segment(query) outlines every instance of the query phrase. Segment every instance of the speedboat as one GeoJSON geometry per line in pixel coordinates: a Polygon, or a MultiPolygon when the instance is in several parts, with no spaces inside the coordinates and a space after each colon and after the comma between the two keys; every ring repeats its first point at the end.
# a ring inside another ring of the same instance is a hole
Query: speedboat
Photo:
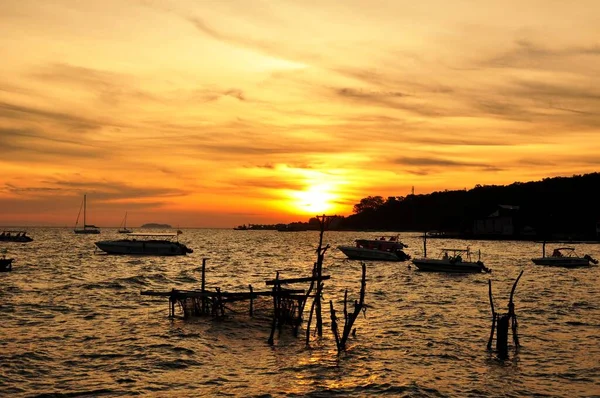
{"type": "Polygon", "coordinates": [[[109,254],[132,255],[151,255],[162,256],[185,255],[194,251],[177,240],[179,233],[129,233],[126,239],[110,240],[95,242],[95,245],[101,250],[109,254]]]}
{"type": "Polygon", "coordinates": [[[26,231],[16,230],[4,230],[0,235],[0,241],[18,242],[22,243],[31,242],[33,239],[29,236],[26,235],[26,231]]]}
{"type": "Polygon", "coordinates": [[[383,236],[378,239],[359,239],[355,240],[355,246],[338,246],[338,249],[344,253],[349,259],[358,260],[400,261],[405,261],[410,259],[410,255],[406,254],[402,249],[409,247],[400,241],[398,235],[392,236],[383,236]]]}
{"type": "Polygon", "coordinates": [[[480,258],[480,252],[477,261],[473,261],[471,258],[471,252],[469,248],[465,249],[459,249],[445,248],[441,249],[441,258],[435,259],[426,257],[412,260],[413,264],[421,271],[436,272],[461,273],[468,273],[491,272],[491,270],[484,265],[480,258]]]}
{"type": "Polygon", "coordinates": [[[533,263],[537,265],[554,266],[572,268],[576,267],[589,266],[593,264],[598,264],[599,261],[586,254],[582,257],[578,255],[573,247],[563,247],[555,248],[551,256],[545,256],[545,246],[544,248],[542,257],[531,259],[533,263]]]}

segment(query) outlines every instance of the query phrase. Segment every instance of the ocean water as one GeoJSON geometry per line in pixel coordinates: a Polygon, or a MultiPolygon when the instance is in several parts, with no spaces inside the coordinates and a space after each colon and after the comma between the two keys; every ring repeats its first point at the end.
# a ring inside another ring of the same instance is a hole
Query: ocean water
{"type": "MultiPolygon", "coordinates": [[[[34,242],[23,244],[0,242],[16,260],[12,272],[0,274],[0,397],[136,396],[153,397],[225,396],[230,397],[351,397],[376,396],[409,397],[600,397],[600,267],[570,269],[536,266],[529,259],[541,255],[541,245],[531,242],[468,241],[428,239],[428,256],[437,256],[441,247],[481,249],[481,258],[493,273],[457,275],[420,272],[409,263],[367,262],[366,316],[356,319],[356,335],[349,339],[347,351],[338,355],[330,328],[328,310],[323,313],[325,324],[322,338],[312,337],[310,347],[305,346],[304,328],[297,338],[286,328],[275,336],[275,345],[269,346],[270,323],[240,313],[225,319],[168,317],[168,298],[141,296],[144,290],[199,289],[202,258],[206,258],[207,288],[221,287],[222,291],[246,291],[249,283],[257,290],[268,290],[264,283],[279,271],[282,278],[309,276],[316,256],[319,232],[240,231],[217,229],[187,229],[179,240],[195,250],[191,255],[174,257],[112,256],[95,252],[94,240],[117,238],[116,230],[104,229],[101,235],[74,235],[71,229],[30,228],[34,242]],[[509,360],[500,360],[486,349],[491,323],[487,281],[491,278],[497,311],[505,312],[513,282],[523,269],[514,299],[522,347],[516,352],[510,341],[509,360]]],[[[359,297],[361,262],[348,260],[336,247],[364,237],[378,237],[376,232],[325,232],[324,243],[332,245],[325,255],[324,274],[331,276],[324,288],[325,303],[332,299],[340,316],[345,288],[351,298],[359,297]]],[[[401,239],[410,246],[406,251],[413,256],[422,256],[422,241],[417,234],[401,234],[401,239]]],[[[579,244],[576,251],[600,259],[600,244],[579,244]]]]}

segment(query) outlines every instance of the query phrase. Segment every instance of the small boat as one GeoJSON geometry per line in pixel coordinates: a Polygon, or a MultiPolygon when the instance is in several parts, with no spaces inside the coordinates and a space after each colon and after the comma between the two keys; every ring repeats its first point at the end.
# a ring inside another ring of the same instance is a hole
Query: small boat
{"type": "Polygon", "coordinates": [[[244,224],[245,225],[239,225],[239,226],[232,228],[235,230],[247,230],[250,228],[244,224]]]}
{"type": "Polygon", "coordinates": [[[12,258],[6,258],[6,249],[4,249],[2,258],[0,258],[0,272],[10,272],[12,269],[12,262],[15,260],[12,258]]]}
{"type": "Polygon", "coordinates": [[[424,238],[424,258],[412,259],[412,263],[421,271],[432,272],[461,273],[477,273],[484,272],[488,273],[492,271],[484,265],[480,258],[480,252],[478,252],[478,261],[473,261],[471,257],[471,251],[469,247],[465,249],[459,249],[445,248],[441,249],[441,258],[437,259],[431,258],[427,258],[427,251],[426,244],[427,236],[425,233],[424,238]]]}
{"type": "Polygon", "coordinates": [[[26,231],[18,230],[4,230],[0,235],[0,241],[11,242],[16,242],[23,243],[30,242],[34,239],[27,235],[26,231]]]}
{"type": "Polygon", "coordinates": [[[349,259],[358,260],[398,261],[405,261],[410,259],[410,255],[406,254],[402,249],[408,246],[401,242],[398,235],[392,236],[383,236],[378,239],[359,239],[355,240],[355,246],[338,246],[338,249],[344,253],[349,259]]]}
{"type": "Polygon", "coordinates": [[[100,234],[100,229],[94,225],[90,225],[86,224],[86,195],[84,194],[83,201],[78,214],[74,230],[75,234],[100,234]],[[78,227],[79,219],[81,211],[83,207],[83,227],[78,227]]]}
{"type": "Polygon", "coordinates": [[[127,213],[126,211],[125,216],[119,228],[118,233],[130,233],[134,232],[132,230],[127,228],[126,226],[127,218],[127,213]]]}
{"type": "Polygon", "coordinates": [[[413,264],[421,271],[436,272],[461,273],[468,273],[491,272],[483,263],[480,258],[476,261],[472,261],[471,256],[471,252],[469,248],[465,249],[461,249],[443,248],[442,251],[442,255],[440,259],[428,258],[412,259],[413,264]]]}
{"type": "Polygon", "coordinates": [[[589,266],[593,264],[598,264],[599,261],[586,254],[582,257],[578,255],[573,247],[559,247],[554,249],[551,256],[545,256],[545,241],[544,243],[542,253],[542,257],[534,258],[531,259],[533,263],[537,265],[554,266],[571,268],[578,267],[589,266]]]}
{"type": "Polygon", "coordinates": [[[130,233],[126,239],[98,241],[94,243],[99,249],[109,254],[130,255],[151,255],[162,256],[185,255],[194,251],[177,240],[179,233],[130,233]]]}

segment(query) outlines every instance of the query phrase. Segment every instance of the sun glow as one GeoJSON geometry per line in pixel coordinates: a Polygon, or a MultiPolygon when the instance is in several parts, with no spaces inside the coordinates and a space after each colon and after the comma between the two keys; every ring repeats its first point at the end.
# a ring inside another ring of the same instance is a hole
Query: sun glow
{"type": "Polygon", "coordinates": [[[308,214],[325,213],[331,210],[335,207],[333,202],[337,199],[337,195],[331,192],[332,188],[326,184],[321,184],[308,187],[305,191],[297,191],[293,193],[294,201],[294,206],[301,211],[308,214]]]}

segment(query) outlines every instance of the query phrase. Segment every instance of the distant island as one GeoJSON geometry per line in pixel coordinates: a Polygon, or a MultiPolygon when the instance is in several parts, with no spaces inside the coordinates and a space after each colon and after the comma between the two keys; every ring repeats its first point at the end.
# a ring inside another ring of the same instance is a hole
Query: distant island
{"type": "Polygon", "coordinates": [[[172,228],[172,226],[168,224],[150,223],[146,223],[141,226],[141,228],[155,228],[168,229],[172,228]]]}

